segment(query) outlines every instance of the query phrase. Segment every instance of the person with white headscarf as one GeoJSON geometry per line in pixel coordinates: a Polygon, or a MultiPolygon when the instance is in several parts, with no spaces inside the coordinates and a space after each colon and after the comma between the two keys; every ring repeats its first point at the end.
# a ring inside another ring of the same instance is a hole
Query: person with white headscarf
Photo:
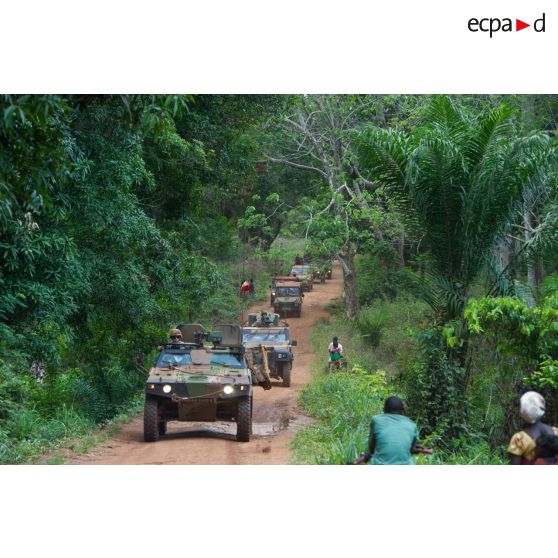
{"type": "Polygon", "coordinates": [[[542,422],[546,405],[545,400],[539,393],[532,391],[528,391],[521,396],[519,413],[524,423],[524,427],[521,431],[514,434],[511,439],[508,448],[511,464],[515,465],[520,464],[532,464],[536,458],[537,440],[543,435],[554,435],[558,434],[558,429],[552,427],[542,422]]]}

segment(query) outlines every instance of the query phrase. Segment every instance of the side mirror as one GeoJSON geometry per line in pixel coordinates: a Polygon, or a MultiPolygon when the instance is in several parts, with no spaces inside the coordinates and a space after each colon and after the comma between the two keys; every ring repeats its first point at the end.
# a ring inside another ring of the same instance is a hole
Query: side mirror
{"type": "Polygon", "coordinates": [[[296,340],[291,340],[290,344],[292,345],[290,346],[297,346],[298,344],[296,340]]]}

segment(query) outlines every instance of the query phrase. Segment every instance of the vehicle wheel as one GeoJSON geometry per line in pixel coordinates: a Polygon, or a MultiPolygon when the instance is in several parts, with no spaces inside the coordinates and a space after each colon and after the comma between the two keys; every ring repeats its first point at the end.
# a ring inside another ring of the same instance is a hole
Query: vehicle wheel
{"type": "Polygon", "coordinates": [[[158,399],[156,398],[147,396],[145,400],[144,409],[144,440],[147,442],[157,441],[159,437],[158,418],[158,399]]]}
{"type": "Polygon", "coordinates": [[[290,387],[291,383],[291,375],[292,365],[290,364],[283,367],[283,384],[282,382],[283,387],[290,387]]]}
{"type": "Polygon", "coordinates": [[[241,398],[238,403],[236,420],[237,424],[237,433],[236,437],[237,441],[245,442],[249,442],[252,428],[252,396],[244,398],[241,398]]]}
{"type": "Polygon", "coordinates": [[[160,436],[166,435],[167,431],[167,423],[166,421],[162,421],[158,423],[158,432],[160,436]]]}

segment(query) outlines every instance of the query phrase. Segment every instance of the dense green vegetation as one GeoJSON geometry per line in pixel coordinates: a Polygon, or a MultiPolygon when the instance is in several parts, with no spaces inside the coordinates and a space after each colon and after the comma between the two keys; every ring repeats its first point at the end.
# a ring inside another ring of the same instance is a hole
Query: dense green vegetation
{"type": "Polygon", "coordinates": [[[253,250],[238,240],[236,218],[244,213],[245,200],[258,193],[258,179],[254,163],[261,152],[253,132],[287,100],[273,97],[109,96],[44,96],[3,96],[0,100],[0,351],[0,462],[22,462],[62,439],[82,434],[95,425],[102,424],[132,403],[145,378],[135,364],[139,352],[151,357],[154,344],[168,335],[168,329],[179,321],[192,320],[208,323],[239,318],[238,284],[250,274],[267,285],[266,266],[255,261],[253,250]]]}
{"type": "Polygon", "coordinates": [[[557,100],[554,96],[208,95],[2,95],[0,103],[0,462],[22,462],[67,438],[83,434],[133,407],[144,378],[138,364],[177,321],[194,320],[208,324],[239,318],[242,310],[237,288],[242,280],[254,275],[261,298],[270,272],[286,272],[295,255],[304,252],[313,258],[337,258],[343,271],[344,295],[331,324],[321,324],[314,334],[322,346],[333,331],[345,339],[352,366],[337,378],[320,378],[302,394],[303,407],[323,420],[297,438],[296,459],[305,462],[340,462],[350,457],[384,393],[395,391],[405,398],[409,412],[438,451],[431,460],[487,462],[502,459],[505,440],[517,425],[515,411],[518,394],[529,386],[543,391],[549,402],[549,419],[558,419],[558,326],[556,294],[558,290],[557,100]],[[346,399],[355,405],[336,406],[346,399]]]}
{"type": "MultiPolygon", "coordinates": [[[[391,367],[387,390],[405,398],[409,415],[418,422],[426,441],[437,449],[433,458],[419,458],[431,462],[464,463],[503,462],[510,434],[519,427],[516,404],[523,390],[536,389],[544,394],[548,403],[547,421],[555,424],[557,403],[555,350],[558,328],[555,311],[556,233],[556,192],[558,163],[556,145],[556,99],[551,97],[441,97],[430,99],[407,98],[406,110],[387,110],[392,121],[379,123],[372,118],[356,123],[344,148],[332,202],[320,215],[323,233],[310,231],[311,240],[318,246],[331,246],[337,235],[345,277],[345,308],[352,330],[336,320],[327,333],[341,335],[348,347],[358,338],[367,340],[375,354],[363,365],[368,374],[391,367]],[[395,331],[385,318],[386,309],[405,300],[420,301],[428,308],[400,343],[403,348],[412,338],[414,346],[408,359],[396,358],[399,352],[392,340],[395,331]],[[394,356],[390,364],[381,361],[381,353],[394,356]],[[346,292],[355,291],[348,301],[346,292]]],[[[308,412],[320,418],[319,424],[298,436],[294,444],[296,460],[340,463],[355,456],[355,443],[349,432],[359,429],[360,451],[364,451],[367,413],[352,421],[348,431],[339,432],[344,409],[361,409],[363,394],[355,398],[353,390],[362,372],[361,365],[336,380],[318,375],[315,384],[306,389],[301,400],[308,412]],[[311,448],[319,438],[325,442],[316,459],[303,448],[306,440],[311,448]],[[330,398],[324,386],[330,383],[332,392],[344,393],[348,400],[339,405],[340,398],[330,398]],[[322,433],[330,430],[337,432],[332,438],[322,433]]],[[[330,112],[332,123],[343,110],[342,103],[322,105],[323,112],[330,112]]]]}

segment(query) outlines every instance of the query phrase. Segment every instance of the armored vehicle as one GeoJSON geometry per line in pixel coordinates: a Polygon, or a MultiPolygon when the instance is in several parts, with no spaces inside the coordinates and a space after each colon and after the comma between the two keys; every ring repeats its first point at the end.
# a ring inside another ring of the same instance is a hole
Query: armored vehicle
{"type": "Polygon", "coordinates": [[[240,327],[235,325],[218,325],[215,332],[206,332],[200,324],[181,324],[176,327],[182,332],[182,342],[161,343],[159,354],[147,380],[144,413],[144,441],[155,441],[166,432],[168,421],[235,421],[237,425],[236,440],[246,442],[250,439],[252,424],[252,392],[254,383],[268,389],[272,386],[269,375],[263,367],[257,369],[248,365],[241,337],[240,327]]]}
{"type": "Polygon", "coordinates": [[[275,295],[275,287],[276,283],[280,282],[291,281],[302,283],[302,278],[297,277],[293,276],[273,276],[272,279],[271,289],[270,302],[273,306],[275,295]]]}
{"type": "Polygon", "coordinates": [[[308,291],[312,290],[313,286],[313,277],[311,269],[308,265],[297,265],[292,267],[291,274],[301,281],[302,288],[304,291],[308,291]]]}
{"type": "Polygon", "coordinates": [[[309,264],[308,264],[310,268],[312,273],[312,277],[314,281],[322,283],[325,283],[326,277],[325,270],[322,265],[321,265],[317,263],[311,263],[309,264]]]}
{"type": "MultiPolygon", "coordinates": [[[[261,324],[266,323],[265,317],[259,316],[257,320],[247,326],[242,328],[242,341],[246,349],[263,346],[266,350],[259,354],[266,356],[269,373],[272,378],[282,379],[282,386],[289,387],[291,383],[291,375],[293,359],[292,347],[297,345],[297,341],[289,339],[289,329],[287,325],[279,326],[275,320],[267,325],[256,326],[255,324],[261,324]]],[[[277,314],[267,314],[273,316],[278,318],[277,314]]]]}
{"type": "Polygon", "coordinates": [[[288,282],[277,282],[275,288],[275,294],[273,306],[274,312],[285,318],[289,313],[297,317],[301,316],[302,303],[304,294],[301,283],[290,281],[288,282]]]}

